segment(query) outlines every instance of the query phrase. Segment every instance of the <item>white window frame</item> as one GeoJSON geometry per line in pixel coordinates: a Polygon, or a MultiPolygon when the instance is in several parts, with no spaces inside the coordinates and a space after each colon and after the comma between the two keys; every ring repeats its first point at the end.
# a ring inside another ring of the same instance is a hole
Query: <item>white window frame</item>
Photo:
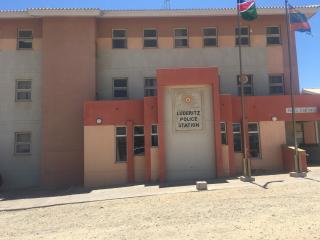
{"type": "Polygon", "coordinates": [[[118,125],[116,126],[115,127],[115,159],[116,157],[115,162],[118,163],[126,163],[128,159],[128,150],[127,148],[126,151],[126,159],[125,161],[121,161],[118,159],[117,158],[117,138],[126,138],[126,144],[128,149],[128,132],[127,126],[123,125],[118,125]],[[122,135],[123,134],[119,135],[117,133],[117,128],[125,128],[126,132],[126,134],[122,135]]]}
{"type": "Polygon", "coordinates": [[[204,27],[202,28],[203,44],[203,48],[218,47],[219,42],[218,41],[218,31],[217,27],[204,27]],[[214,36],[205,36],[204,32],[205,32],[206,29],[215,29],[216,33],[216,35],[214,36]],[[205,39],[215,39],[216,41],[216,45],[214,46],[206,46],[205,43],[205,39]]]}
{"type": "Polygon", "coordinates": [[[174,40],[173,45],[174,43],[174,48],[189,48],[189,29],[186,27],[180,27],[178,28],[174,28],[173,34],[174,36],[174,40]],[[187,46],[176,46],[176,40],[183,40],[186,39],[187,41],[187,46]],[[187,36],[176,36],[176,30],[182,30],[182,29],[187,31],[187,36]]]}
{"type": "MultiPolygon", "coordinates": [[[[134,139],[133,143],[134,149],[135,147],[135,137],[143,137],[144,140],[145,132],[144,125],[134,125],[133,128],[133,139],[134,137],[133,141],[134,139]],[[142,127],[143,129],[143,134],[136,134],[135,132],[135,128],[139,128],[137,127],[142,127]]],[[[145,155],[145,149],[144,149],[144,152],[139,154],[135,154],[135,153],[133,154],[137,156],[141,156],[145,155]]],[[[144,141],[143,149],[144,148],[145,148],[145,143],[144,141]]]]}
{"type": "Polygon", "coordinates": [[[33,31],[32,29],[22,28],[18,28],[17,31],[17,50],[33,50],[33,34],[34,36],[33,31]],[[31,44],[31,48],[20,48],[19,43],[21,41],[25,41],[29,42],[30,40],[31,44]],[[31,37],[20,37],[20,31],[31,31],[31,35],[32,35],[31,37]]]}
{"type": "Polygon", "coordinates": [[[159,139],[158,135],[159,137],[158,130],[159,132],[159,128],[158,124],[152,124],[151,127],[151,147],[157,148],[159,145],[159,139]],[[157,137],[157,144],[158,142],[157,146],[154,146],[152,143],[152,137],[156,137],[155,136],[157,137]],[[157,131],[155,134],[153,131],[153,127],[156,126],[157,131]]]}
{"type": "MultiPolygon", "coordinates": [[[[262,157],[261,141],[260,130],[260,124],[257,122],[248,122],[248,136],[249,138],[249,134],[258,134],[259,144],[259,156],[257,157],[253,157],[253,159],[261,159],[262,157]],[[257,130],[255,131],[249,131],[249,125],[252,124],[256,124],[257,126],[257,130]]],[[[251,150],[250,145],[250,141],[249,144],[249,153],[251,150]]]]}
{"type": "Polygon", "coordinates": [[[157,96],[157,81],[156,77],[145,77],[144,80],[144,96],[146,97],[151,95],[147,95],[146,92],[148,90],[155,90],[156,94],[151,96],[157,96]],[[154,79],[155,81],[155,86],[146,86],[146,81],[151,79],[154,79]]]}
{"type": "Polygon", "coordinates": [[[235,151],[234,149],[232,150],[236,153],[241,153],[243,148],[242,132],[242,128],[241,123],[232,123],[232,134],[234,140],[234,135],[237,134],[241,135],[240,136],[240,139],[241,147],[240,151],[235,151]],[[240,126],[239,130],[240,129],[239,131],[234,131],[234,127],[233,126],[236,124],[240,126]]]}
{"type": "Polygon", "coordinates": [[[32,100],[32,80],[30,79],[16,79],[15,84],[15,101],[18,102],[31,102],[32,100]],[[31,87],[28,89],[22,89],[18,88],[18,83],[20,82],[29,82],[31,83],[31,87]],[[20,92],[26,92],[26,93],[30,92],[30,99],[19,99],[18,97],[18,93],[22,93],[20,92]]]}
{"type": "Polygon", "coordinates": [[[266,26],[266,45],[269,46],[275,46],[280,45],[282,44],[281,31],[281,26],[266,26]],[[268,38],[270,37],[275,37],[279,38],[279,43],[273,44],[269,44],[268,42],[268,38]],[[279,29],[279,33],[277,34],[268,34],[268,28],[277,28],[279,29]]]}
{"type": "Polygon", "coordinates": [[[284,74],[271,74],[268,76],[269,84],[269,94],[273,96],[274,95],[278,95],[280,96],[285,94],[284,78],[284,74]],[[271,93],[271,88],[273,87],[281,87],[283,88],[283,92],[284,93],[280,94],[271,93]],[[269,78],[274,77],[279,77],[281,76],[282,78],[282,83],[271,83],[271,79],[269,78]]]}
{"type": "Polygon", "coordinates": [[[147,29],[143,29],[143,48],[147,49],[151,49],[158,48],[158,30],[155,28],[145,28],[147,29]],[[156,40],[156,46],[154,47],[146,47],[145,44],[145,40],[156,40]],[[152,30],[156,31],[156,36],[154,37],[145,37],[145,31],[148,30],[152,30]]]}
{"type": "Polygon", "coordinates": [[[15,132],[14,137],[14,154],[20,156],[27,155],[31,155],[32,153],[32,133],[29,131],[23,131],[19,132],[15,132]],[[30,142],[18,142],[17,139],[19,134],[26,134],[30,135],[30,142]],[[29,145],[29,147],[30,151],[25,153],[21,153],[17,152],[17,146],[19,145],[23,145],[21,144],[26,145],[24,144],[29,145]]]}
{"type": "Polygon", "coordinates": [[[225,134],[226,138],[226,143],[225,144],[221,142],[223,145],[228,145],[228,141],[227,130],[227,123],[225,122],[220,122],[220,126],[221,138],[222,141],[222,135],[225,134]],[[224,126],[224,130],[221,129],[221,124],[225,125],[224,126]]]}
{"type": "MultiPolygon", "coordinates": [[[[251,38],[250,34],[251,36],[250,32],[251,30],[249,26],[241,26],[240,28],[240,39],[238,40],[240,44],[240,40],[241,42],[241,46],[245,46],[244,47],[252,45],[251,44],[251,38]],[[243,35],[241,31],[243,28],[247,28],[248,30],[248,35],[243,35]],[[242,44],[242,43],[241,39],[243,38],[248,38],[248,44],[242,44]]],[[[237,26],[235,29],[235,46],[239,46],[237,44],[237,40],[239,36],[237,33],[236,35],[236,31],[238,28],[237,26]]]]}
{"type": "Polygon", "coordinates": [[[112,49],[128,49],[128,29],[112,29],[112,49]],[[126,44],[127,45],[123,48],[115,48],[113,45],[113,40],[125,40],[126,44]],[[125,31],[125,37],[115,37],[114,35],[114,31],[125,31]]]}
{"type": "Polygon", "coordinates": [[[129,98],[129,94],[128,79],[127,77],[115,77],[113,78],[112,79],[112,95],[114,99],[127,99],[129,98]],[[127,96],[125,97],[116,97],[115,94],[115,90],[124,90],[124,88],[127,92],[127,96]],[[115,81],[118,80],[126,80],[127,84],[127,86],[125,87],[115,87],[115,81]]]}

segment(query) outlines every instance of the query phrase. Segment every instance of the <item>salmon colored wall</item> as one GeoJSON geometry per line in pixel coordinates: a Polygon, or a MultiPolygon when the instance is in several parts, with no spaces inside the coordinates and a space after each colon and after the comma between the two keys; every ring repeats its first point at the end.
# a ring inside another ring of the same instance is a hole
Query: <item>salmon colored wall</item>
{"type": "Polygon", "coordinates": [[[229,146],[227,145],[222,145],[222,153],[223,169],[223,174],[226,178],[226,176],[230,176],[230,172],[229,161],[230,161],[229,156],[229,146]]]}
{"type": "Polygon", "coordinates": [[[236,152],[238,153],[234,153],[233,158],[234,159],[235,171],[236,174],[239,175],[243,174],[243,154],[241,153],[236,152]]]}
{"type": "Polygon", "coordinates": [[[127,184],[127,163],[116,163],[115,140],[115,126],[85,126],[84,129],[84,187],[100,187],[109,185],[120,184],[127,184]]]}
{"type": "Polygon", "coordinates": [[[159,181],[159,148],[157,147],[152,147],[150,151],[151,153],[151,180],[152,182],[156,182],[159,181]]]}
{"type": "Polygon", "coordinates": [[[316,126],[315,123],[316,125],[315,121],[311,121],[309,122],[305,122],[303,123],[304,137],[304,143],[307,144],[317,144],[316,126]]]}
{"type": "Polygon", "coordinates": [[[25,29],[32,30],[33,32],[33,50],[38,50],[42,48],[42,19],[1,19],[0,22],[0,50],[13,51],[17,50],[17,30],[20,29],[25,29]]]}
{"type": "Polygon", "coordinates": [[[43,21],[43,86],[43,119],[42,131],[43,145],[41,170],[42,184],[48,187],[55,187],[73,185],[82,185],[84,172],[83,143],[83,106],[86,101],[95,99],[96,51],[95,53],[96,22],[94,18],[45,18],[43,21]]]}
{"type": "Polygon", "coordinates": [[[144,183],[145,181],[145,156],[140,156],[136,155],[138,156],[134,156],[134,163],[135,179],[135,183],[144,183]]]}
{"type": "Polygon", "coordinates": [[[260,131],[261,158],[252,159],[251,163],[252,169],[256,169],[270,171],[283,171],[282,154],[281,146],[286,143],[285,122],[281,121],[274,122],[270,121],[266,122],[264,121],[259,123],[260,131]]]}

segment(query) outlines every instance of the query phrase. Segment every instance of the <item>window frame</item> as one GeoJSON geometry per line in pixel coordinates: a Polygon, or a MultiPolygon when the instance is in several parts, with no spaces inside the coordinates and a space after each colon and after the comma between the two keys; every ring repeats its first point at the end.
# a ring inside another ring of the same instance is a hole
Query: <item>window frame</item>
{"type": "Polygon", "coordinates": [[[284,74],[270,74],[268,75],[269,85],[269,95],[274,96],[280,96],[285,95],[285,87],[284,74]],[[283,90],[282,94],[271,93],[271,88],[274,87],[278,87],[281,86],[283,90]],[[282,84],[276,83],[271,83],[271,79],[269,78],[274,77],[278,77],[281,76],[282,78],[282,84]]]}
{"type": "Polygon", "coordinates": [[[221,144],[224,145],[228,145],[228,141],[227,128],[227,123],[225,122],[220,122],[220,126],[221,140],[221,144]],[[223,139],[223,135],[225,135],[225,140],[226,140],[224,144],[222,140],[223,139]],[[224,126],[224,130],[222,130],[222,128],[221,124],[225,125],[224,126]]]}
{"type": "Polygon", "coordinates": [[[243,149],[242,134],[242,128],[241,123],[232,123],[232,132],[233,140],[234,142],[234,138],[235,134],[239,134],[240,138],[240,146],[241,144],[240,148],[242,148],[238,151],[235,150],[235,144],[232,145],[234,145],[233,147],[233,151],[236,153],[242,153],[243,149]],[[239,125],[240,129],[239,127],[240,130],[236,132],[234,130],[234,125],[237,125],[235,124],[239,125]]]}
{"type": "MultiPolygon", "coordinates": [[[[238,40],[240,44],[240,40],[241,42],[241,46],[244,47],[250,47],[251,45],[251,30],[250,26],[240,26],[240,38],[239,40],[238,40]],[[241,29],[246,28],[248,29],[248,35],[242,35],[241,29]],[[242,39],[247,37],[248,39],[248,44],[242,44],[241,38],[242,39]]],[[[238,27],[236,27],[235,30],[235,45],[237,48],[239,44],[237,44],[237,40],[239,36],[238,34],[236,34],[238,27]]]]}
{"type": "Polygon", "coordinates": [[[115,163],[127,163],[128,161],[128,130],[127,126],[123,125],[119,125],[115,126],[115,163]],[[126,140],[126,159],[123,161],[118,160],[117,157],[117,138],[125,138],[126,140]],[[126,130],[126,134],[124,135],[118,135],[117,132],[117,128],[125,128],[126,130]]]}
{"type": "Polygon", "coordinates": [[[25,28],[18,28],[17,31],[17,35],[16,37],[17,41],[16,45],[17,43],[16,49],[19,50],[33,50],[33,42],[34,36],[33,38],[34,34],[33,29],[25,28]],[[26,41],[31,40],[31,48],[21,48],[19,47],[19,43],[21,40],[25,40],[26,41]],[[28,38],[29,37],[20,37],[20,31],[31,31],[32,37],[28,38]]]}
{"type": "Polygon", "coordinates": [[[259,122],[248,122],[248,129],[249,147],[250,156],[251,156],[251,152],[250,139],[250,134],[258,134],[259,148],[259,155],[256,157],[250,157],[253,159],[260,159],[262,158],[261,145],[260,125],[259,122]],[[249,129],[249,125],[251,124],[256,124],[257,126],[257,130],[255,131],[250,131],[249,129]]]}
{"type": "Polygon", "coordinates": [[[14,135],[14,155],[19,156],[28,156],[32,155],[32,132],[30,131],[18,131],[20,132],[15,132],[14,135]],[[30,142],[18,142],[17,140],[17,136],[20,134],[29,134],[30,136],[30,142]],[[22,145],[23,144],[28,144],[29,146],[30,151],[26,153],[21,153],[17,152],[17,147],[18,145],[22,145]]]}
{"type": "Polygon", "coordinates": [[[159,48],[158,43],[158,30],[155,28],[146,28],[144,29],[143,30],[143,48],[146,49],[155,49],[159,48]],[[145,37],[145,30],[155,30],[156,32],[156,37],[145,37]],[[154,47],[146,47],[145,44],[145,40],[156,40],[156,46],[154,47]]]}
{"type": "MultiPolygon", "coordinates": [[[[245,75],[249,78],[248,81],[249,83],[251,79],[251,83],[249,86],[248,83],[246,83],[242,86],[244,86],[244,96],[255,96],[254,86],[253,75],[254,74],[243,74],[245,75]],[[250,87],[251,89],[251,95],[249,95],[245,94],[245,88],[247,88],[250,87]]],[[[238,96],[241,96],[241,90],[240,75],[237,75],[237,82],[238,92],[238,96]]]]}
{"type": "Polygon", "coordinates": [[[112,95],[113,99],[128,99],[129,97],[129,86],[128,77],[113,77],[112,80],[112,95]],[[126,89],[127,95],[126,97],[117,97],[115,96],[115,92],[116,88],[118,90],[126,89]],[[125,87],[115,87],[115,80],[126,80],[127,84],[127,86],[125,87]]]}
{"type": "Polygon", "coordinates": [[[32,102],[32,79],[16,79],[15,84],[15,102],[32,102]],[[18,82],[30,82],[31,84],[31,85],[30,89],[21,89],[19,88],[18,90],[18,82]],[[20,93],[21,92],[30,92],[30,99],[18,99],[18,93],[20,93]]]}
{"type": "Polygon", "coordinates": [[[267,26],[265,27],[266,31],[266,45],[269,46],[277,46],[282,45],[282,35],[281,26],[279,25],[277,26],[267,26]],[[273,44],[268,43],[268,38],[271,37],[278,37],[279,39],[279,43],[273,44]],[[279,29],[279,34],[268,34],[268,33],[267,29],[270,28],[275,28],[275,27],[279,29]]]}
{"type": "Polygon", "coordinates": [[[203,48],[214,48],[219,47],[219,42],[218,37],[219,33],[218,32],[218,28],[216,27],[203,27],[202,30],[202,38],[203,38],[202,40],[203,48]],[[215,29],[216,31],[216,35],[215,37],[211,36],[205,36],[204,34],[204,30],[207,29],[215,29]],[[205,39],[215,39],[216,41],[216,45],[214,46],[205,46],[205,39]]]}
{"type": "Polygon", "coordinates": [[[128,29],[122,28],[117,29],[119,28],[115,29],[112,29],[112,49],[128,49],[128,29]],[[113,42],[115,40],[125,40],[125,44],[126,43],[124,48],[115,48],[113,42]],[[125,31],[125,37],[114,37],[114,31],[118,31],[116,30],[125,31]]]}
{"type": "Polygon", "coordinates": [[[157,78],[155,77],[144,77],[144,97],[150,97],[157,96],[157,78]],[[151,86],[146,86],[146,81],[151,79],[155,80],[155,86],[149,87],[151,86]],[[149,90],[153,90],[155,91],[155,95],[147,95],[146,92],[147,91],[149,90]]]}
{"type": "Polygon", "coordinates": [[[144,156],[145,154],[145,132],[144,125],[134,125],[133,128],[133,150],[134,156],[144,156]],[[144,149],[143,153],[136,154],[135,151],[135,145],[136,141],[135,138],[138,137],[142,137],[143,141],[143,151],[144,149]],[[135,129],[138,127],[142,127],[143,129],[143,134],[140,133],[138,134],[135,133],[135,129]]]}
{"type": "Polygon", "coordinates": [[[157,124],[152,124],[151,127],[151,147],[154,148],[158,148],[159,146],[159,125],[157,124]],[[153,137],[157,137],[157,143],[156,147],[154,144],[153,146],[153,137]],[[155,134],[153,131],[153,126],[156,126],[157,131],[155,134]]]}
{"type": "Polygon", "coordinates": [[[189,29],[186,27],[177,27],[179,28],[174,28],[173,31],[174,40],[173,42],[174,48],[189,48],[189,29]],[[180,30],[181,29],[186,30],[187,32],[187,36],[185,37],[179,37],[181,36],[177,37],[176,34],[176,30],[180,30]],[[187,46],[176,46],[176,40],[180,40],[181,39],[186,39],[187,41],[187,46]]]}

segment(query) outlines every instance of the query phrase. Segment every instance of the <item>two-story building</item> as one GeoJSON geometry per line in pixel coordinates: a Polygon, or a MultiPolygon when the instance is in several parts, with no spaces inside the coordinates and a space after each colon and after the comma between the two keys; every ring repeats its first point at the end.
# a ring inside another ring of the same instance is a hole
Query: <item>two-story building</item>
{"type": "MultiPolygon", "coordinates": [[[[244,72],[249,78],[245,86],[248,138],[252,167],[256,172],[283,171],[285,167],[282,145],[292,145],[288,46],[284,8],[258,8],[259,18],[253,22],[241,22],[241,39],[238,35],[236,9],[152,10],[110,11],[95,9],[35,9],[0,12],[0,172],[6,188],[39,186],[54,187],[74,185],[101,186],[139,182],[203,179],[242,174],[241,110],[239,92],[239,64],[238,45],[241,40],[244,72]]],[[[292,58],[293,80],[298,110],[298,135],[300,144],[319,144],[320,96],[299,95],[299,85],[295,38],[292,32],[292,58]]],[[[320,6],[306,6],[297,8],[311,18],[318,10],[320,6]]]]}

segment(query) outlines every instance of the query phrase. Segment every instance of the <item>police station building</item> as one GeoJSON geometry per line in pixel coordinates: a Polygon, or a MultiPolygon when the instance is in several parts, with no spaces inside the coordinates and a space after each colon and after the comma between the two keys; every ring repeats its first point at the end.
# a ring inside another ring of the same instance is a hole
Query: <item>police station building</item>
{"type": "MultiPolygon", "coordinates": [[[[100,187],[119,184],[208,179],[242,175],[242,156],[241,99],[239,95],[239,62],[236,9],[107,11],[96,9],[30,9],[23,11],[1,11],[0,16],[0,169],[5,188],[42,186],[51,187],[82,185],[89,187],[100,187]]],[[[293,166],[292,134],[288,50],[284,8],[258,8],[259,18],[251,22],[242,22],[240,33],[242,46],[244,71],[248,78],[245,88],[245,103],[248,128],[245,134],[248,140],[253,173],[289,172],[293,166]]],[[[292,48],[293,78],[297,111],[297,133],[300,147],[308,152],[310,161],[316,161],[319,156],[320,95],[300,95],[296,51],[295,36],[292,32],[292,48]]],[[[311,18],[318,10],[320,6],[307,6],[296,8],[311,18]]],[[[300,160],[306,169],[306,152],[300,150],[300,160]]]]}

